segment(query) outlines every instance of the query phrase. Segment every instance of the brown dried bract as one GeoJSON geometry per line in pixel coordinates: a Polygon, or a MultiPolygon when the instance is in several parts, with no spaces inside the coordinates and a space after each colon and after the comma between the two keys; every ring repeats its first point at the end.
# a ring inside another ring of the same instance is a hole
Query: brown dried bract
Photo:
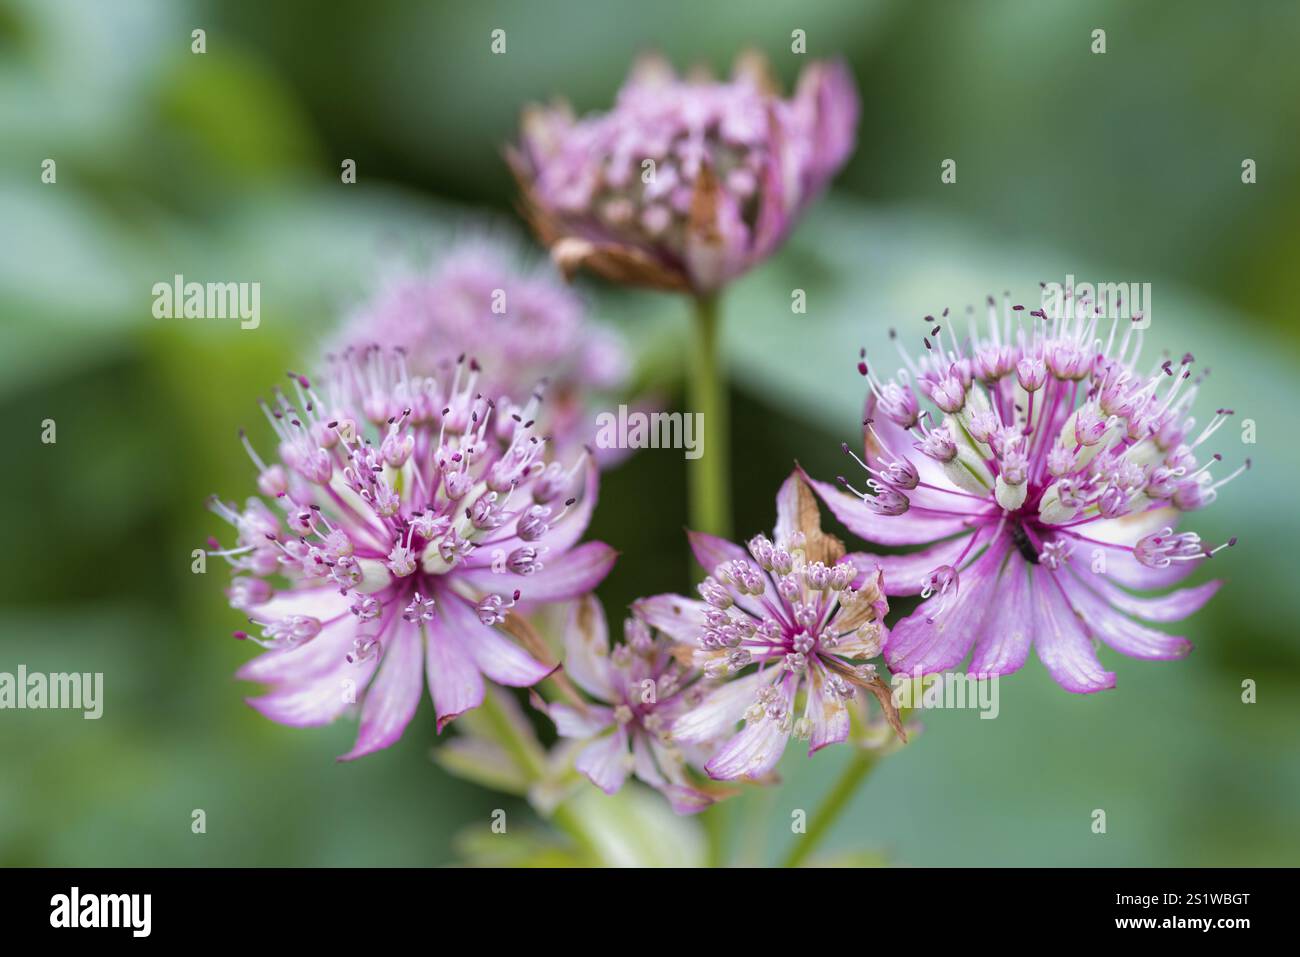
{"type": "Polygon", "coordinates": [[[800,475],[796,474],[797,512],[796,524],[799,531],[803,536],[805,554],[809,562],[819,561],[829,566],[835,565],[847,552],[844,543],[836,537],[821,530],[820,510],[816,497],[800,475]]]}
{"type": "Polygon", "coordinates": [[[565,673],[562,666],[542,637],[528,620],[512,612],[507,614],[500,627],[513,637],[537,660],[555,668],[549,676],[566,699],[585,713],[587,704],[565,673]]]}

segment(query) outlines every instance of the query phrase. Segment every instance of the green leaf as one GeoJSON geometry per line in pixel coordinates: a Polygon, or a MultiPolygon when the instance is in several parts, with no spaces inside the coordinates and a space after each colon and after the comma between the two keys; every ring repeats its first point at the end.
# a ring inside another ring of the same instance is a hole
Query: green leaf
{"type": "Polygon", "coordinates": [[[693,818],[675,814],[661,795],[630,781],[615,795],[607,795],[593,787],[578,792],[567,807],[572,819],[578,823],[591,851],[602,865],[620,867],[702,867],[706,859],[706,842],[700,823],[693,818]]]}
{"type": "Polygon", "coordinates": [[[495,742],[480,737],[460,736],[441,743],[432,750],[433,759],[448,772],[490,789],[521,796],[528,792],[529,782],[527,775],[514,758],[495,742]]]}

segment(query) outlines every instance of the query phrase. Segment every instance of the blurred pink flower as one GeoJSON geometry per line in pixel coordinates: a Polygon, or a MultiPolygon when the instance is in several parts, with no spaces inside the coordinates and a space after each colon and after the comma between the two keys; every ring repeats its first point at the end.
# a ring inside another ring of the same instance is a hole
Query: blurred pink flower
{"type": "Polygon", "coordinates": [[[567,105],[531,107],[524,112],[520,142],[506,153],[523,191],[523,211],[566,273],[583,265],[614,281],[709,294],[772,254],[782,244],[800,214],[848,158],[854,144],[859,105],[850,73],[842,63],[813,63],[804,69],[792,98],[780,98],[759,55],[747,54],[739,58],[731,81],[678,77],[663,59],[648,56],[637,63],[609,112],[576,119],[567,105]]]}
{"type": "Polygon", "coordinates": [[[542,383],[546,399],[540,411],[536,434],[550,436],[562,453],[590,444],[595,431],[592,404],[601,392],[619,392],[627,383],[632,364],[620,336],[588,319],[583,301],[546,262],[533,269],[519,266],[520,256],[505,242],[477,237],[454,248],[429,272],[398,275],[358,310],[335,338],[333,350],[362,349],[376,343],[405,350],[407,370],[416,375],[450,376],[460,356],[471,355],[482,365],[477,389],[500,405],[525,404],[537,383],[542,383]]]}
{"type": "Polygon", "coordinates": [[[441,727],[484,700],[484,677],[507,686],[530,686],[554,670],[518,647],[499,628],[514,605],[568,600],[586,593],[608,574],[616,555],[602,542],[579,543],[596,503],[598,472],[587,454],[566,465],[548,461],[547,445],[533,430],[538,400],[509,415],[480,393],[478,365],[461,361],[445,379],[408,375],[401,354],[374,346],[337,355],[318,389],[304,376],[291,374],[293,399],[279,390],[263,408],[278,440],[277,457],[262,458],[246,438],[242,440],[258,472],[258,491],[274,505],[252,496],[243,507],[212,498],[210,508],[237,528],[236,544],[210,553],[224,557],[235,574],[228,596],[253,624],[253,633],[236,633],[268,650],[239,669],[239,677],[271,686],[248,703],[275,721],[300,727],[329,723],[355,702],[361,704],[360,733],[346,760],[389,746],[398,739],[416,710],[425,675],[441,727]]]}

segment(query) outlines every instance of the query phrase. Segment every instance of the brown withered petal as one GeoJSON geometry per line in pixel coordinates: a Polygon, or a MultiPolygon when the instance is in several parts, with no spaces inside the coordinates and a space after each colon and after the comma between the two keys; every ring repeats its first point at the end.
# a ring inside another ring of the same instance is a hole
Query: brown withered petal
{"type": "Polygon", "coordinates": [[[689,288],[682,274],[664,266],[634,247],[612,244],[596,244],[584,239],[569,236],[551,243],[551,257],[567,278],[571,278],[579,268],[586,268],[611,281],[672,291],[683,291],[689,288]]]}
{"type": "Polygon", "coordinates": [[[704,62],[697,62],[689,67],[684,76],[687,83],[703,86],[713,83],[715,79],[714,71],[708,63],[704,62]]]}
{"type": "Polygon", "coordinates": [[[574,687],[550,647],[529,621],[515,613],[508,613],[501,625],[502,629],[513,637],[535,658],[542,663],[555,666],[555,670],[548,676],[566,698],[583,712],[587,711],[587,704],[574,687]]]}
{"type": "Polygon", "coordinates": [[[803,534],[805,555],[810,562],[820,561],[829,566],[835,565],[846,553],[845,545],[837,537],[822,531],[820,510],[817,499],[802,478],[796,475],[797,507],[797,524],[799,531],[803,534]]]}
{"type": "Polygon", "coordinates": [[[865,595],[858,598],[851,604],[842,604],[840,609],[832,620],[832,624],[837,633],[844,634],[856,631],[865,624],[875,621],[879,618],[875,602],[865,595]]]}
{"type": "Polygon", "coordinates": [[[890,725],[901,740],[906,743],[907,737],[897,708],[894,704],[892,690],[879,676],[874,676],[871,680],[865,683],[865,687],[876,697],[886,718],[890,725]]]}
{"type": "Polygon", "coordinates": [[[671,650],[671,654],[676,661],[685,667],[694,668],[695,649],[693,646],[682,644],[675,644],[671,650]]]}
{"type": "Polygon", "coordinates": [[[735,80],[748,80],[758,89],[771,96],[779,96],[781,91],[779,82],[771,68],[770,62],[764,53],[754,48],[749,48],[740,52],[733,61],[732,75],[735,80]]]}
{"type": "Polygon", "coordinates": [[[867,679],[862,678],[855,669],[834,658],[825,660],[828,668],[840,674],[847,680],[857,686],[865,689],[875,696],[888,722],[903,743],[907,741],[907,735],[893,699],[892,690],[886,682],[876,674],[867,679]]]}
{"type": "Polygon", "coordinates": [[[716,175],[711,166],[705,165],[700,169],[691,198],[688,229],[693,236],[705,243],[717,244],[722,241],[717,225],[717,212],[720,186],[716,175]]]}
{"type": "Polygon", "coordinates": [[[669,60],[661,54],[656,52],[646,52],[638,55],[634,61],[628,76],[628,82],[637,85],[668,85],[677,79],[676,72],[669,60]]]}

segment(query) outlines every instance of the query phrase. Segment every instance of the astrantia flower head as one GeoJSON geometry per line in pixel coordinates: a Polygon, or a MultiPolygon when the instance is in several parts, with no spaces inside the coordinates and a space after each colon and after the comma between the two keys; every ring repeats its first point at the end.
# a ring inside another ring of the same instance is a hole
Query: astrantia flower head
{"type": "Polygon", "coordinates": [[[840,478],[847,493],[828,483],[811,482],[838,518],[856,534],[879,545],[928,545],[923,551],[880,557],[887,593],[926,598],[915,613],[895,624],[884,651],[893,671],[934,673],[968,662],[971,674],[1003,675],[1020,669],[1032,645],[1055,680],[1069,691],[1092,692],[1114,686],[1115,677],[1097,659],[1094,638],[1130,657],[1171,660],[1187,654],[1189,642],[1143,624],[1180,620],[1200,608],[1219,587],[1218,581],[1154,597],[1130,592],[1172,585],[1235,539],[1211,548],[1194,533],[1173,531],[1183,513],[1206,506],[1250,461],[1221,479],[1211,475],[1221,459],[1201,449],[1232,413],[1220,408],[1202,428],[1189,415],[1199,384],[1191,354],[1138,366],[1144,332],[1129,320],[1102,320],[1103,306],[1088,301],[1061,320],[1005,303],[1001,316],[990,297],[987,336],[958,337],[946,318],[928,317],[924,353],[916,359],[901,350],[905,368],[892,378],[881,376],[862,359],[858,370],[870,380],[863,458],[846,449],[868,473],[861,483],[840,478]]]}
{"type": "Polygon", "coordinates": [[[809,741],[809,753],[849,738],[851,700],[863,689],[876,696],[897,728],[888,685],[879,677],[871,660],[879,655],[887,633],[883,621],[888,608],[875,564],[865,556],[845,555],[842,543],[821,531],[816,500],[797,473],[786,480],[777,496],[777,521],[772,537],[756,535],[745,548],[710,535],[690,534],[695,557],[710,574],[699,587],[701,601],[666,594],[638,601],[635,608],[646,620],[691,649],[693,663],[719,686],[705,692],[701,702],[672,723],[672,736],[676,741],[701,744],[720,739],[724,742],[704,767],[714,779],[760,779],[772,773],[791,736],[809,741]]]}
{"type": "Polygon", "coordinates": [[[259,492],[242,507],[213,498],[210,508],[238,530],[235,546],[220,551],[235,571],[229,601],[247,615],[254,628],[236,634],[269,649],[242,667],[238,676],[272,686],[249,703],[276,722],[304,726],[328,723],[357,701],[361,703],[360,735],[348,759],[392,745],[414,715],[425,674],[441,726],[484,700],[484,676],[503,685],[530,686],[553,670],[513,644],[498,627],[515,606],[565,600],[584,594],[607,574],[615,557],[601,542],[578,545],[596,501],[597,472],[588,455],[568,463],[548,462],[547,442],[533,428],[539,396],[517,411],[504,411],[479,392],[477,362],[461,361],[447,380],[407,375],[402,354],[377,347],[346,351],[333,359],[319,390],[304,376],[292,374],[292,397],[280,391],[263,408],[278,440],[277,457],[263,459],[245,436],[244,444],[258,471],[259,492]]]}
{"type": "Polygon", "coordinates": [[[793,97],[781,99],[756,53],[741,57],[730,81],[680,77],[658,57],[643,58],[634,69],[609,112],[576,119],[566,105],[532,108],[525,113],[520,144],[507,155],[524,191],[524,211],[561,266],[570,271],[583,265],[613,280],[701,294],[714,291],[772,253],[783,242],[797,217],[851,154],[859,106],[850,75],[842,64],[815,63],[805,68],[793,97]]]}
{"type": "Polygon", "coordinates": [[[372,301],[361,306],[337,338],[336,351],[379,343],[404,350],[407,370],[416,375],[450,377],[460,355],[473,354],[482,365],[477,390],[495,402],[526,400],[535,383],[545,380],[547,401],[541,409],[538,431],[547,435],[563,450],[575,449],[591,439],[585,400],[593,393],[622,387],[631,367],[621,338],[587,319],[583,300],[564,282],[549,262],[528,269],[518,264],[521,258],[504,243],[483,237],[462,244],[445,255],[431,272],[401,274],[389,282],[372,301]]]}
{"type": "Polygon", "coordinates": [[[670,732],[675,719],[699,701],[698,670],[679,660],[674,642],[654,629],[636,612],[624,622],[624,639],[611,648],[605,616],[598,600],[589,596],[576,604],[565,633],[565,673],[596,702],[551,703],[543,705],[563,737],[592,740],[578,753],[575,767],[608,794],[619,791],[630,773],[665,795],[677,813],[698,813],[722,795],[697,779],[697,769],[707,756],[698,746],[676,741],[670,732]]]}

